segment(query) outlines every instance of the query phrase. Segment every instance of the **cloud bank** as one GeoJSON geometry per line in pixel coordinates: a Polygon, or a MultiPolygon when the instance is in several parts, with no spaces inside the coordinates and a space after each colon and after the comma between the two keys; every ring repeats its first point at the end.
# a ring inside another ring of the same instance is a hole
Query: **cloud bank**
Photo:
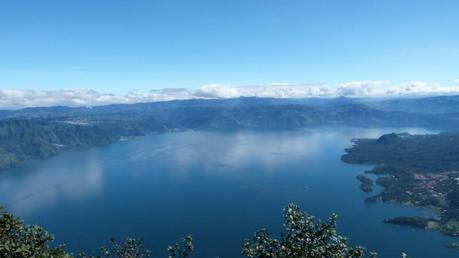
{"type": "Polygon", "coordinates": [[[337,84],[297,84],[297,85],[278,83],[268,85],[248,86],[239,86],[212,84],[203,86],[196,89],[167,89],[153,90],[144,92],[136,91],[124,94],[101,93],[93,90],[79,89],[71,89],[51,91],[35,90],[0,89],[0,109],[15,109],[27,107],[66,106],[92,106],[112,104],[123,104],[190,99],[212,99],[246,97],[298,98],[325,97],[336,97],[341,96],[358,98],[367,97],[388,97],[421,96],[440,95],[459,94],[459,80],[455,80],[453,86],[443,86],[437,83],[415,82],[393,85],[386,81],[360,81],[337,84]]]}

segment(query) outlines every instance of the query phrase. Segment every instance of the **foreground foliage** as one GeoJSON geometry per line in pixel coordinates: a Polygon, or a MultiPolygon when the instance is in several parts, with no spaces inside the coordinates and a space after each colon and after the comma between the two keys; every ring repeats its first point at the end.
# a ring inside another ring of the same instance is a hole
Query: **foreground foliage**
{"type": "MultiPolygon", "coordinates": [[[[284,218],[285,222],[283,231],[280,239],[272,238],[270,233],[265,229],[260,230],[255,233],[252,239],[245,240],[241,254],[247,257],[254,258],[266,258],[271,257],[275,258],[288,257],[304,258],[311,257],[364,257],[366,253],[364,248],[360,246],[350,246],[346,238],[337,234],[336,228],[337,214],[332,214],[329,221],[325,223],[317,222],[314,217],[305,215],[297,205],[289,204],[284,210],[284,218]]],[[[369,257],[376,257],[378,254],[369,252],[369,257]]]]}
{"type": "Polygon", "coordinates": [[[53,236],[41,227],[33,225],[23,225],[23,223],[11,214],[0,211],[2,213],[0,219],[0,257],[56,257],[63,258],[72,256],[64,251],[64,246],[49,247],[53,240],[53,236]]]}
{"type": "MultiPolygon", "coordinates": [[[[54,236],[41,227],[34,225],[24,225],[23,222],[11,214],[0,209],[0,257],[15,258],[70,258],[75,256],[65,251],[65,245],[53,245],[54,236]]],[[[110,239],[110,245],[107,247],[102,247],[100,255],[94,256],[87,255],[83,252],[78,255],[79,258],[142,258],[151,257],[151,251],[144,249],[142,238],[127,238],[123,241],[118,241],[114,239],[110,239]]],[[[186,258],[194,251],[193,240],[190,235],[183,239],[181,244],[176,244],[168,248],[168,258],[186,258]]]]}
{"type": "MultiPolygon", "coordinates": [[[[297,205],[289,204],[284,210],[285,225],[280,239],[272,238],[270,233],[264,229],[257,231],[252,239],[244,241],[241,255],[250,258],[303,258],[316,257],[339,258],[376,257],[377,253],[367,252],[362,246],[350,246],[346,238],[337,234],[336,229],[337,215],[332,214],[328,222],[316,222],[314,217],[305,215],[297,205]]],[[[0,210],[0,257],[17,258],[27,257],[40,258],[44,257],[59,258],[68,258],[75,256],[66,252],[63,245],[55,245],[51,234],[41,227],[33,225],[24,225],[20,220],[9,213],[0,210]]],[[[152,257],[151,251],[144,249],[142,238],[128,238],[122,241],[111,239],[109,247],[102,247],[99,256],[89,256],[81,252],[77,257],[84,258],[141,258],[152,257]]],[[[168,258],[185,258],[190,256],[194,250],[192,237],[188,236],[180,243],[168,247],[168,258]]],[[[407,257],[404,253],[401,257],[407,257]]]]}

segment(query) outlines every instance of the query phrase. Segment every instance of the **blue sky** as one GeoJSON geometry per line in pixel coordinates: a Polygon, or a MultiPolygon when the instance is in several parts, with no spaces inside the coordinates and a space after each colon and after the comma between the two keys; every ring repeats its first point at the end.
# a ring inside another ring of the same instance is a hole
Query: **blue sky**
{"type": "Polygon", "coordinates": [[[59,90],[72,88],[91,89],[101,92],[125,93],[130,91],[166,88],[193,88],[212,83],[235,85],[263,85],[273,83],[319,83],[332,84],[356,81],[381,80],[395,84],[416,81],[422,81],[450,85],[459,78],[459,1],[385,0],[360,0],[310,1],[302,0],[254,1],[250,0],[166,1],[11,1],[0,2],[0,88],[9,89],[59,90]]]}

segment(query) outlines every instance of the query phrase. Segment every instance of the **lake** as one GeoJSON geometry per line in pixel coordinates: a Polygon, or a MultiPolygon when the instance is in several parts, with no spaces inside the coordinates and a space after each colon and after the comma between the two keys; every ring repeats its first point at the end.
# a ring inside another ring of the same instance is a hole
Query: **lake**
{"type": "Polygon", "coordinates": [[[0,173],[0,204],[29,223],[41,224],[55,235],[59,243],[66,243],[70,251],[77,252],[81,249],[95,251],[112,237],[143,236],[146,246],[158,257],[166,257],[166,248],[188,234],[193,234],[196,251],[194,257],[239,257],[243,239],[251,236],[257,228],[267,228],[277,235],[282,226],[282,210],[290,201],[298,204],[308,213],[325,220],[332,211],[339,214],[338,231],[349,237],[352,244],[364,245],[370,250],[379,252],[381,257],[399,257],[401,252],[407,252],[412,257],[457,257],[458,253],[443,247],[454,239],[435,232],[381,223],[387,217],[423,214],[428,211],[392,204],[365,204],[364,200],[368,195],[359,190],[359,181],[354,177],[370,167],[341,163],[340,157],[351,144],[350,139],[360,137],[377,137],[384,133],[394,132],[427,133],[423,128],[380,128],[376,129],[319,127],[292,131],[262,132],[186,132],[150,135],[137,139],[85,150],[68,151],[48,160],[34,161],[0,173]]]}

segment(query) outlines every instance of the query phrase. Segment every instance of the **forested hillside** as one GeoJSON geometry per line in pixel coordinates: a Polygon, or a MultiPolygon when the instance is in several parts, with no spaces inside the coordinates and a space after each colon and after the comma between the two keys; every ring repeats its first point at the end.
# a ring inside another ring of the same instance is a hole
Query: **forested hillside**
{"type": "MultiPolygon", "coordinates": [[[[341,125],[361,127],[426,127],[453,130],[459,127],[459,117],[453,113],[436,114],[416,113],[400,110],[395,111],[374,108],[364,101],[343,98],[331,99],[286,99],[239,98],[222,100],[191,100],[120,105],[101,106],[92,108],[82,107],[75,108],[65,107],[33,108],[0,112],[0,169],[9,168],[24,160],[49,157],[64,149],[82,148],[110,143],[125,137],[140,136],[153,132],[166,132],[186,130],[259,130],[296,129],[311,126],[330,126],[341,125]]],[[[407,102],[409,107],[412,102],[407,102]]]]}

